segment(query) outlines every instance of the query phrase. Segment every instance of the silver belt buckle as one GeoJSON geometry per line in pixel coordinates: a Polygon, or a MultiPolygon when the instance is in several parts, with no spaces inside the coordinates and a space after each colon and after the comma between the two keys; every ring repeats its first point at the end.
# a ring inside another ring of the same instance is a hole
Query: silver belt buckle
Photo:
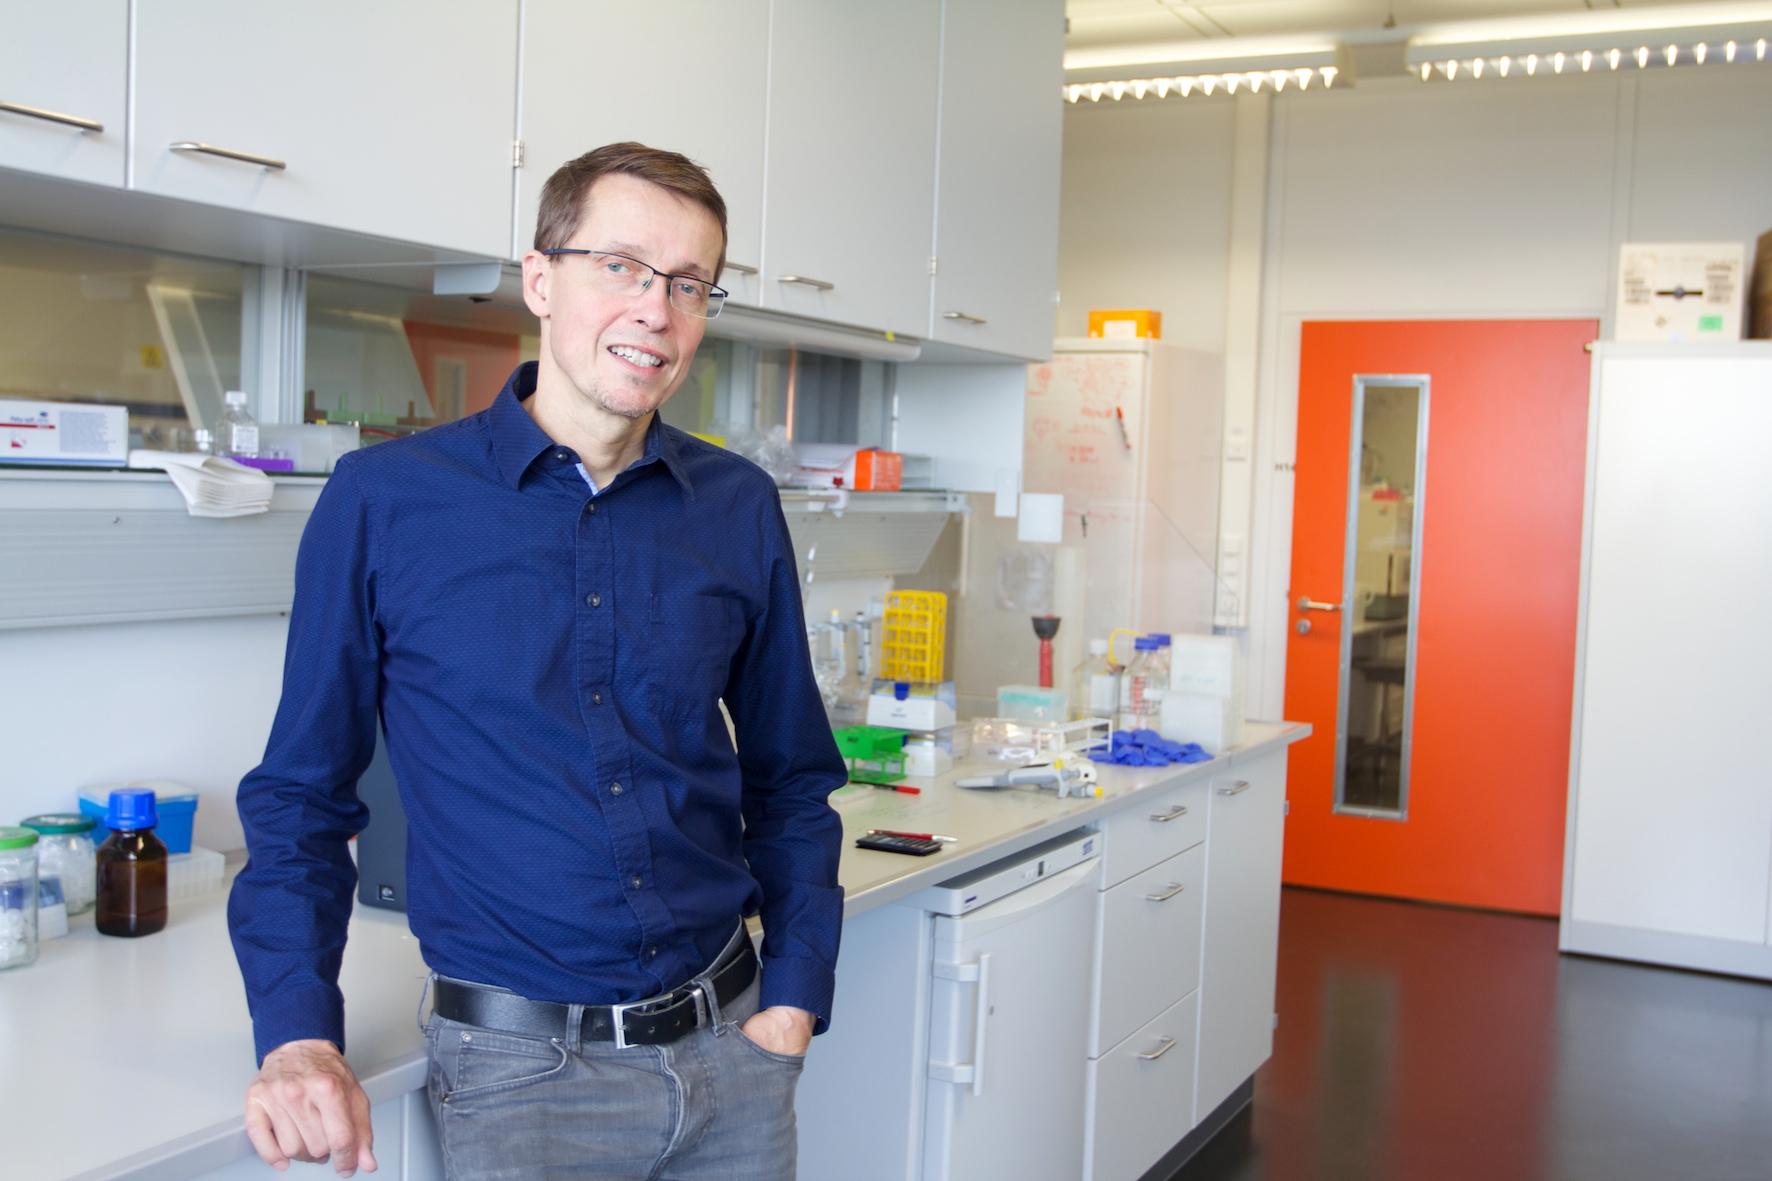
{"type": "MultiPolygon", "coordinates": [[[[631,1002],[611,1005],[614,1042],[617,1049],[631,1048],[625,1037],[625,1011],[663,1005],[671,1001],[673,993],[662,996],[631,1002]]],[[[693,982],[686,987],[694,1002],[696,1017],[696,1028],[704,1028],[709,1022],[711,1015],[706,996],[699,982],[693,982]]]]}

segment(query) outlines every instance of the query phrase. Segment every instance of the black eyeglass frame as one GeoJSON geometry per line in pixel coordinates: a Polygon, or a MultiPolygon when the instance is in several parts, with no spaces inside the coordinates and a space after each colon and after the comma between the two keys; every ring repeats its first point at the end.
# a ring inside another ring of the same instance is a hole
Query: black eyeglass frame
{"type": "MultiPolygon", "coordinates": [[[[710,301],[717,300],[717,304],[712,315],[701,318],[710,320],[717,317],[730,293],[711,282],[689,274],[676,274],[661,272],[651,265],[631,256],[612,251],[581,248],[550,248],[540,252],[545,256],[554,257],[565,255],[599,255],[618,258],[644,268],[655,278],[662,277],[669,281],[680,277],[709,287],[710,301]]],[[[641,287],[642,292],[650,290],[651,280],[647,280],[641,287]]]]}

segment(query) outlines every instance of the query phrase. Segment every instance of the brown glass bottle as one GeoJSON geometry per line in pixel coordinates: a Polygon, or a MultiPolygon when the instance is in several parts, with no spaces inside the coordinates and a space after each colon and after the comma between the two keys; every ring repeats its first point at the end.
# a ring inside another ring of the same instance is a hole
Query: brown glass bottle
{"type": "Polygon", "coordinates": [[[101,934],[123,937],[138,937],[161,931],[167,924],[167,847],[149,828],[135,831],[115,831],[97,850],[96,928],[101,934]]]}

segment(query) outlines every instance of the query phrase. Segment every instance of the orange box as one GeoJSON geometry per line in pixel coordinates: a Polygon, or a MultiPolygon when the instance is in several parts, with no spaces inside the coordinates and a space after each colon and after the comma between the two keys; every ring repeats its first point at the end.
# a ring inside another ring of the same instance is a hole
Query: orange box
{"type": "Polygon", "coordinates": [[[900,491],[902,479],[902,454],[874,449],[865,449],[857,452],[845,464],[844,485],[856,491],[900,491]]]}
{"type": "Polygon", "coordinates": [[[1116,310],[1090,311],[1088,315],[1088,337],[1112,339],[1161,338],[1162,312],[1146,309],[1122,309],[1116,310]]]}

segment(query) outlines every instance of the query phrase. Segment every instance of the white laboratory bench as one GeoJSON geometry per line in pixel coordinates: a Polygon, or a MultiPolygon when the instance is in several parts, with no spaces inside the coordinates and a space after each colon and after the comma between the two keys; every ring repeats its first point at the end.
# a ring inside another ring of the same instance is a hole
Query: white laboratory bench
{"type": "MultiPolygon", "coordinates": [[[[6,1124],[5,1175],[14,1181],[211,1181],[272,1175],[252,1155],[241,1112],[244,1091],[255,1071],[250,1019],[226,927],[225,889],[175,903],[165,932],[135,941],[97,936],[90,914],[73,919],[68,937],[44,943],[37,964],[0,974],[0,1107],[6,1124]]],[[[1283,769],[1285,747],[1310,733],[1306,725],[1250,723],[1244,745],[1208,763],[1157,768],[1102,767],[1102,797],[1058,800],[1049,790],[968,791],[951,785],[960,773],[908,783],[924,788],[918,796],[854,785],[832,796],[846,828],[840,876],[847,894],[845,957],[866,958],[854,920],[929,886],[1081,826],[1104,823],[1159,796],[1202,786],[1213,777],[1263,759],[1283,769]],[[957,837],[943,852],[923,859],[853,848],[852,840],[870,828],[895,828],[957,837]]],[[[348,1057],[374,1106],[379,1177],[429,1179],[443,1176],[424,1094],[426,1063],[417,1014],[427,968],[399,913],[359,908],[353,918],[340,981],[346,1000],[348,1057]]],[[[846,1004],[842,965],[832,1032],[814,1042],[807,1077],[846,1053],[845,1029],[869,1027],[866,1011],[846,1004]]],[[[1262,870],[1277,913],[1278,861],[1262,870]]],[[[290,1174],[332,1175],[329,1167],[294,1165],[290,1174]]],[[[1272,946],[1260,955],[1271,996],[1272,946]]],[[[849,1127],[845,1136],[866,1138],[868,1129],[849,1127]]],[[[803,1146],[812,1130],[802,1116],[803,1146]]]]}

